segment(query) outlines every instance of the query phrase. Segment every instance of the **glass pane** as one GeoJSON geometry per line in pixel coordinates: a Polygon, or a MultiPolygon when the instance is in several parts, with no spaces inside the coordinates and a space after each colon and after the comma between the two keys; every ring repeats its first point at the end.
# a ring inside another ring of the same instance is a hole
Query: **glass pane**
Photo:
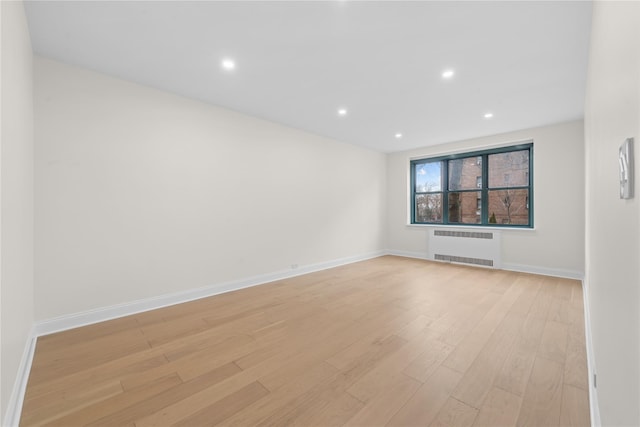
{"type": "Polygon", "coordinates": [[[461,159],[449,160],[449,190],[468,190],[482,187],[482,157],[472,157],[461,159]]]}
{"type": "Polygon", "coordinates": [[[481,222],[481,207],[482,201],[481,196],[481,192],[450,192],[448,198],[448,207],[449,223],[458,223],[477,224],[481,222]]]}
{"type": "Polygon", "coordinates": [[[415,217],[415,222],[431,222],[442,223],[442,193],[437,194],[428,194],[416,195],[415,210],[416,208],[415,217]]]}
{"type": "Polygon", "coordinates": [[[423,192],[442,191],[442,162],[438,161],[434,162],[415,164],[415,192],[423,192]]]}
{"type": "Polygon", "coordinates": [[[526,150],[512,152],[488,155],[489,179],[489,188],[504,187],[517,187],[529,185],[529,151],[526,150]]]}
{"type": "Polygon", "coordinates": [[[529,193],[528,189],[509,189],[507,190],[493,190],[488,192],[489,218],[489,223],[496,224],[504,224],[527,225],[529,220],[529,193]]]}

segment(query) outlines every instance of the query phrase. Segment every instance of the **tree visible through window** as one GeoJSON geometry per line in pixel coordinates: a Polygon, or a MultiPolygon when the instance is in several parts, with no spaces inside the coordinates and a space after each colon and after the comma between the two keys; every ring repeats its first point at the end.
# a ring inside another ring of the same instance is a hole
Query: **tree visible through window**
{"type": "Polygon", "coordinates": [[[521,145],[490,150],[415,160],[411,161],[411,191],[412,223],[418,224],[481,225],[497,226],[502,225],[525,227],[533,227],[532,202],[532,152],[533,144],[521,145]]]}

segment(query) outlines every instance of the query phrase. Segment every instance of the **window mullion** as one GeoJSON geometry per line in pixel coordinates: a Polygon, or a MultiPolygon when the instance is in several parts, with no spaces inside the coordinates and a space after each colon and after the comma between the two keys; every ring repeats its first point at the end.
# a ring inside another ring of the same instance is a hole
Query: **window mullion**
{"type": "Polygon", "coordinates": [[[443,171],[443,175],[442,179],[443,185],[442,192],[443,190],[442,203],[442,211],[443,225],[448,225],[449,223],[448,201],[449,197],[449,163],[447,160],[443,160],[441,170],[443,171]]]}
{"type": "Polygon", "coordinates": [[[410,220],[412,224],[416,223],[417,219],[415,214],[416,208],[416,199],[417,195],[415,183],[416,164],[411,163],[410,174],[411,197],[410,210],[411,208],[410,216],[410,220]]]}
{"type": "Polygon", "coordinates": [[[488,225],[489,217],[488,211],[489,207],[488,194],[488,154],[482,154],[482,183],[481,196],[482,200],[481,219],[481,225],[488,225]]]}

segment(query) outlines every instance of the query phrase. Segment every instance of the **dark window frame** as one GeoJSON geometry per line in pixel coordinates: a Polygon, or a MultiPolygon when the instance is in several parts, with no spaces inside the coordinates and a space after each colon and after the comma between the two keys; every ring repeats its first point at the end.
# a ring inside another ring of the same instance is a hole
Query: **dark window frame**
{"type": "Polygon", "coordinates": [[[459,227],[523,228],[534,228],[534,212],[533,159],[534,155],[533,142],[528,142],[514,145],[484,150],[473,151],[439,156],[419,158],[410,161],[410,206],[411,212],[410,219],[412,225],[433,225],[459,227]],[[489,187],[489,155],[498,154],[528,150],[529,154],[528,175],[528,186],[498,187],[489,187]],[[489,204],[489,191],[504,190],[509,189],[528,189],[528,224],[512,224],[490,223],[489,204]],[[449,160],[472,158],[482,157],[482,187],[464,190],[449,190],[449,160]],[[448,215],[449,193],[459,193],[462,192],[481,192],[482,206],[480,223],[471,223],[449,222],[448,215]],[[424,164],[438,161],[441,165],[441,186],[440,191],[416,192],[416,165],[424,164]],[[416,222],[416,199],[418,195],[441,194],[442,214],[442,222],[416,222]]]}

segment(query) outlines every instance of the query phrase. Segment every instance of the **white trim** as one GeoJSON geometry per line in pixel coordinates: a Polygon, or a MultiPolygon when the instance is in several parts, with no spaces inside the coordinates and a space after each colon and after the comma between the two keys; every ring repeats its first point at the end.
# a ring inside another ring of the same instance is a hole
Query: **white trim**
{"type": "Polygon", "coordinates": [[[394,250],[387,250],[386,253],[388,255],[404,257],[411,258],[421,259],[433,261],[434,260],[429,259],[428,255],[427,253],[415,252],[408,251],[394,250]]]}
{"type": "Polygon", "coordinates": [[[588,293],[588,284],[585,278],[582,282],[584,314],[586,349],[588,374],[589,394],[589,399],[591,426],[596,427],[601,427],[601,422],[597,392],[597,388],[593,385],[594,373],[596,373],[592,339],[592,331],[591,326],[588,293]]]}
{"type": "Polygon", "coordinates": [[[9,427],[16,427],[19,425],[25,393],[34,355],[36,344],[36,337],[33,328],[28,337],[18,369],[5,415],[2,426],[9,427]]]}
{"type": "Polygon", "coordinates": [[[251,277],[207,286],[195,289],[157,296],[120,304],[85,311],[36,322],[35,329],[35,336],[40,336],[126,316],[224,293],[310,273],[385,255],[386,251],[377,251],[361,255],[348,257],[320,263],[312,264],[295,269],[263,274],[251,277]]]}
{"type": "Polygon", "coordinates": [[[559,269],[535,266],[509,263],[502,263],[502,269],[512,271],[535,274],[579,280],[583,280],[584,276],[583,272],[572,270],[559,269]]]}
{"type": "MultiPolygon", "coordinates": [[[[529,273],[555,277],[568,278],[578,280],[582,280],[585,275],[581,272],[572,270],[556,269],[536,266],[508,263],[502,263],[501,269],[506,270],[525,273],[529,273]]],[[[389,255],[392,255],[411,258],[421,259],[438,262],[430,258],[427,253],[389,249],[385,252],[389,255]]]]}

